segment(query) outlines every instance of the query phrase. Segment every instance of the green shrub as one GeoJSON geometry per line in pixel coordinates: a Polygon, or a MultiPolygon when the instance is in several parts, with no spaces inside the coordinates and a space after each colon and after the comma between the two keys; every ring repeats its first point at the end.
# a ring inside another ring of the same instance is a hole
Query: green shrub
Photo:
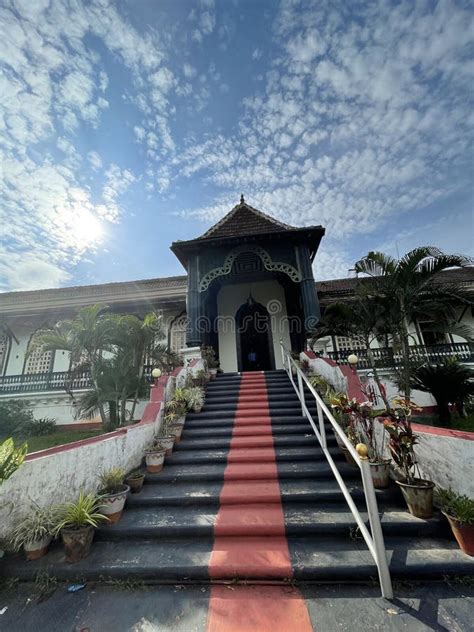
{"type": "Polygon", "coordinates": [[[436,503],[444,513],[453,518],[454,518],[464,525],[474,525],[474,500],[465,495],[462,495],[457,493],[451,489],[438,488],[435,492],[435,499],[436,503]]]}
{"type": "Polygon", "coordinates": [[[11,399],[13,400],[0,401],[0,439],[10,437],[25,437],[28,433],[28,427],[34,420],[32,412],[28,406],[28,402],[11,399]]]}
{"type": "Polygon", "coordinates": [[[57,429],[56,424],[56,419],[47,417],[46,417],[31,421],[27,427],[28,435],[37,436],[46,436],[54,433],[57,429]]]}

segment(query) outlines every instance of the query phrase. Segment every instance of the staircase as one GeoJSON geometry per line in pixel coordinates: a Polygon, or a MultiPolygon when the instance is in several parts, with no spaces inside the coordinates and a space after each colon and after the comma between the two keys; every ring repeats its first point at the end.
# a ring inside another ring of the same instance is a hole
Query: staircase
{"type": "MultiPolygon", "coordinates": [[[[298,401],[286,373],[278,370],[262,373],[223,374],[208,385],[205,409],[201,413],[188,415],[181,441],[160,474],[148,475],[142,493],[129,497],[122,520],[116,525],[98,529],[90,556],[77,564],[69,565],[64,562],[61,547],[56,545],[44,559],[28,563],[15,558],[4,560],[2,572],[24,579],[33,579],[39,571],[46,571],[60,579],[136,578],[144,581],[184,583],[246,579],[250,581],[367,581],[378,578],[376,568],[364,541],[356,532],[355,523],[306,419],[302,417],[298,401]]],[[[474,560],[460,552],[443,521],[438,517],[425,521],[412,517],[406,510],[398,489],[394,485],[387,490],[376,490],[392,577],[434,579],[450,575],[474,574],[474,560]]],[[[328,428],[328,445],[355,502],[366,520],[364,495],[357,468],[347,465],[328,428]]]]}

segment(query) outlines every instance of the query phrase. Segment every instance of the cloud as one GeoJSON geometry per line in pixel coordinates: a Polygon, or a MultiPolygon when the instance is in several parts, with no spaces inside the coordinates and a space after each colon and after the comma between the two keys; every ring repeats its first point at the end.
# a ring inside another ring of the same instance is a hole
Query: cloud
{"type": "Polygon", "coordinates": [[[87,155],[87,158],[93,169],[97,171],[98,170],[102,168],[102,160],[100,156],[97,152],[93,151],[89,151],[87,155]]]}

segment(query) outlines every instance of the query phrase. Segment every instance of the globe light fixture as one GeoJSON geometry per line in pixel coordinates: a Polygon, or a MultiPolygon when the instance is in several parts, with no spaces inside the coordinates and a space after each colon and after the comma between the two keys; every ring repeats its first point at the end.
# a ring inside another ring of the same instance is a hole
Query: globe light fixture
{"type": "Polygon", "coordinates": [[[162,374],[162,371],[158,368],[154,368],[152,371],[152,376],[154,379],[158,379],[162,374]]]}
{"type": "Polygon", "coordinates": [[[353,367],[357,364],[358,360],[358,356],[354,354],[350,354],[347,359],[348,363],[353,367]]]}

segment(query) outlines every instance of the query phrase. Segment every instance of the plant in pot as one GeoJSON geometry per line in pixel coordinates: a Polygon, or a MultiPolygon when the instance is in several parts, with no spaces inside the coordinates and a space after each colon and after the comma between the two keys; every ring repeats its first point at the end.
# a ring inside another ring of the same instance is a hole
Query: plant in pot
{"type": "Polygon", "coordinates": [[[139,493],[142,489],[144,482],[145,477],[145,473],[141,469],[137,469],[130,472],[126,477],[124,483],[129,486],[131,494],[139,493]]]}
{"type": "Polygon", "coordinates": [[[166,413],[172,413],[174,416],[174,423],[180,423],[184,425],[186,414],[188,410],[188,394],[189,388],[176,388],[172,398],[166,405],[166,413]]]}
{"type": "Polygon", "coordinates": [[[19,551],[23,548],[27,560],[35,560],[44,556],[47,552],[54,535],[54,530],[58,520],[58,507],[49,507],[43,508],[35,506],[24,520],[21,521],[14,529],[9,540],[13,551],[19,551]]]}
{"type": "Polygon", "coordinates": [[[389,436],[388,445],[392,458],[400,473],[402,479],[395,481],[401,490],[411,514],[422,519],[432,518],[433,513],[433,494],[434,482],[421,478],[414,448],[419,439],[413,432],[410,420],[411,413],[420,410],[410,402],[403,400],[395,400],[393,412],[384,419],[384,427],[389,436]]]}
{"type": "MultiPolygon", "coordinates": [[[[360,442],[353,412],[354,400],[350,401],[344,393],[340,392],[331,394],[329,402],[335,418],[342,430],[354,447],[360,442]]],[[[358,466],[339,434],[335,433],[336,439],[338,446],[343,452],[346,459],[347,463],[353,466],[358,466]]]]}
{"type": "Polygon", "coordinates": [[[440,488],[435,490],[435,501],[448,520],[454,535],[462,551],[468,555],[474,556],[474,500],[465,495],[461,495],[450,489],[444,489],[440,488]]]}
{"type": "MultiPolygon", "coordinates": [[[[146,468],[149,473],[159,473],[163,468],[166,453],[168,448],[160,437],[156,437],[151,446],[145,452],[146,468]]],[[[171,443],[174,444],[174,437],[171,437],[171,443]]]]}
{"type": "Polygon", "coordinates": [[[178,443],[180,440],[184,425],[181,420],[182,418],[175,413],[171,411],[166,414],[164,418],[164,425],[167,435],[173,437],[173,443],[178,443]]]}
{"type": "Polygon", "coordinates": [[[219,363],[216,357],[215,351],[214,351],[213,347],[209,346],[203,346],[201,350],[202,356],[206,363],[211,379],[213,379],[216,377],[219,366],[219,363]]]}
{"type": "Polygon", "coordinates": [[[187,407],[191,410],[196,413],[200,413],[204,405],[205,398],[203,389],[199,387],[191,387],[186,390],[186,397],[187,407]]]}
{"type": "Polygon", "coordinates": [[[121,468],[112,468],[99,474],[100,487],[98,493],[101,499],[100,511],[108,517],[109,524],[115,524],[120,520],[130,487],[124,483],[125,471],[121,468]]]}
{"type": "Polygon", "coordinates": [[[207,384],[209,381],[209,376],[207,372],[203,369],[200,369],[193,375],[192,380],[194,386],[196,386],[204,388],[207,384]]]}
{"type": "Polygon", "coordinates": [[[54,530],[55,535],[61,534],[64,546],[67,562],[72,563],[78,562],[83,559],[89,554],[94,535],[94,530],[98,527],[100,523],[109,520],[100,510],[102,499],[98,496],[91,492],[87,494],[81,491],[76,501],[67,503],[58,508],[59,518],[54,530]]]}
{"type": "Polygon", "coordinates": [[[391,459],[385,457],[386,434],[383,430],[383,425],[380,429],[376,426],[384,423],[384,419],[372,414],[372,408],[373,404],[370,402],[366,402],[358,406],[358,414],[357,423],[359,427],[359,435],[363,443],[367,446],[369,463],[373,483],[375,488],[382,489],[387,488],[390,483],[390,467],[391,459]]]}

